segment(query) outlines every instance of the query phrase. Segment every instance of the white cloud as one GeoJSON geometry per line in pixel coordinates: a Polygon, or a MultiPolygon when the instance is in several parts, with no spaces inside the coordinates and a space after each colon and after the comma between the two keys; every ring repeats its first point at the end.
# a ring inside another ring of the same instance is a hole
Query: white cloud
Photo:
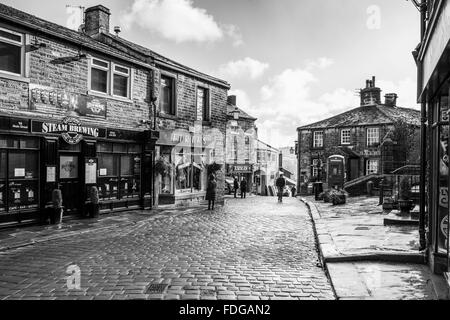
{"type": "Polygon", "coordinates": [[[232,44],[234,47],[238,47],[244,44],[243,37],[238,27],[234,25],[223,25],[222,28],[225,34],[231,38],[232,40],[232,44]]]}
{"type": "Polygon", "coordinates": [[[420,109],[420,105],[417,102],[417,83],[410,78],[406,78],[397,82],[381,80],[378,80],[376,85],[382,90],[382,95],[389,93],[396,93],[398,96],[397,105],[401,107],[420,109]]]}
{"type": "Polygon", "coordinates": [[[283,145],[293,145],[296,138],[296,128],[300,126],[319,121],[355,107],[359,106],[359,99],[353,91],[339,88],[315,98],[311,92],[319,83],[319,79],[314,75],[311,66],[322,69],[330,66],[329,59],[319,59],[307,63],[305,68],[291,69],[287,69],[282,72],[271,79],[260,90],[260,103],[245,110],[252,115],[258,118],[258,123],[257,123],[259,135],[262,140],[276,147],[283,145]]]}
{"type": "Polygon", "coordinates": [[[253,80],[262,76],[267,69],[269,68],[269,64],[258,61],[247,56],[245,59],[235,61],[231,61],[221,66],[220,67],[218,72],[221,77],[239,78],[244,77],[248,77],[253,80]]]}
{"type": "Polygon", "coordinates": [[[307,70],[311,70],[315,68],[324,69],[334,64],[334,60],[326,57],[321,57],[315,60],[308,60],[306,63],[306,68],[307,70]]]}
{"type": "Polygon", "coordinates": [[[172,40],[178,43],[189,41],[200,42],[211,42],[223,39],[226,36],[231,37],[234,45],[238,45],[242,44],[242,38],[236,26],[230,25],[225,25],[221,27],[209,13],[204,9],[194,7],[193,0],[135,0],[131,7],[121,19],[122,24],[129,28],[134,24],[158,34],[167,39],[172,40]]]}

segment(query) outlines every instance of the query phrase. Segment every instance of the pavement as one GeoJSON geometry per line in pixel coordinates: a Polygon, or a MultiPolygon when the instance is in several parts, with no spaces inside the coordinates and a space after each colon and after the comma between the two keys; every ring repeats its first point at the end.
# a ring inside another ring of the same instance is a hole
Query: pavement
{"type": "Polygon", "coordinates": [[[285,199],[284,204],[278,204],[274,197],[250,197],[246,199],[227,199],[225,205],[212,212],[202,207],[180,208],[149,211],[135,211],[105,216],[95,219],[66,221],[60,226],[40,226],[0,231],[0,299],[15,300],[34,300],[75,299],[79,300],[106,299],[121,300],[125,299],[250,300],[300,300],[335,299],[334,291],[322,265],[311,218],[307,206],[295,198],[285,199]]]}
{"type": "Polygon", "coordinates": [[[385,214],[378,204],[378,198],[372,197],[349,197],[345,205],[334,206],[322,201],[314,201],[314,197],[307,197],[300,199],[310,208],[310,212],[313,219],[323,263],[327,270],[338,299],[364,300],[368,299],[399,300],[409,299],[432,300],[439,299],[448,300],[449,296],[448,284],[443,277],[432,274],[426,263],[426,257],[424,252],[419,252],[419,235],[417,226],[406,226],[384,225],[385,214]]]}

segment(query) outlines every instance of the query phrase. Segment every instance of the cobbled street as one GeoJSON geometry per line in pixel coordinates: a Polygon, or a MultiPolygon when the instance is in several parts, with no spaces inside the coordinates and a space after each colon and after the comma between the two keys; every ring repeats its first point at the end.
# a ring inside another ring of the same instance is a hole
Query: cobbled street
{"type": "Polygon", "coordinates": [[[119,229],[121,231],[95,230],[81,235],[52,240],[21,248],[0,252],[0,299],[242,299],[246,300],[267,299],[335,299],[330,284],[320,264],[311,220],[304,204],[293,198],[286,199],[283,204],[276,204],[276,197],[251,197],[246,199],[226,199],[226,205],[212,213],[204,209],[178,209],[147,216],[136,223],[119,229]],[[67,285],[67,268],[72,265],[80,266],[81,274],[81,289],[69,289],[67,285]]]}

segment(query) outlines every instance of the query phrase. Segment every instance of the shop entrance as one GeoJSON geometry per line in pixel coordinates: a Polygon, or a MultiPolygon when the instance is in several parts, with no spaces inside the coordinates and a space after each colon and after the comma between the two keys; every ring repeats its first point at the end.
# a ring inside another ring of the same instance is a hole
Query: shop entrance
{"type": "Polygon", "coordinates": [[[82,188],[80,176],[81,171],[80,168],[81,162],[79,153],[60,153],[59,158],[59,179],[60,187],[62,195],[65,214],[74,214],[78,212],[80,208],[80,204],[82,203],[82,188]]]}

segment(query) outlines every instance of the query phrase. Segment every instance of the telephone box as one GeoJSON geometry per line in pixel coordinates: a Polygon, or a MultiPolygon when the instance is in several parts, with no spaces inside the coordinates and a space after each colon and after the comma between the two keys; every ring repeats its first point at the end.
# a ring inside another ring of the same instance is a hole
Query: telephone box
{"type": "Polygon", "coordinates": [[[343,188],[345,180],[345,159],[343,156],[337,155],[333,155],[328,158],[328,168],[327,172],[328,176],[328,186],[331,188],[335,187],[339,188],[343,188]]]}

